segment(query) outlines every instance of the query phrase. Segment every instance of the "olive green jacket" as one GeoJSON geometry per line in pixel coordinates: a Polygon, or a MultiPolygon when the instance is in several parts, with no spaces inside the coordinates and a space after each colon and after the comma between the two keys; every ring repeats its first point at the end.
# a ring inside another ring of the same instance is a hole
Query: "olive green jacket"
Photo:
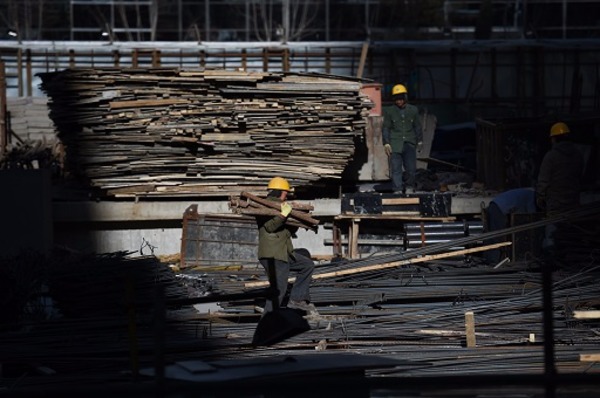
{"type": "MultiPolygon", "coordinates": [[[[258,258],[272,258],[286,262],[289,262],[289,257],[293,252],[292,235],[293,237],[292,227],[286,226],[286,219],[281,215],[277,215],[272,217],[257,217],[257,221],[259,229],[259,237],[258,258]]],[[[267,199],[279,202],[277,198],[269,198],[267,199]]]]}
{"type": "Polygon", "coordinates": [[[389,144],[394,152],[403,152],[404,143],[410,143],[414,145],[422,141],[422,127],[418,109],[415,105],[407,104],[402,109],[394,104],[383,108],[383,117],[384,117],[382,130],[383,140],[383,144],[389,144]]]}

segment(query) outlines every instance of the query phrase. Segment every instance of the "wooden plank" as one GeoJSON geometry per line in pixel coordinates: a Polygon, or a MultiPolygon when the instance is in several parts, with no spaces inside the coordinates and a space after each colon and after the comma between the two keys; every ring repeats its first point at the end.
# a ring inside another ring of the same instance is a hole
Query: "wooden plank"
{"type": "Polygon", "coordinates": [[[355,218],[366,219],[370,219],[395,220],[418,221],[455,221],[456,217],[453,216],[449,217],[441,217],[417,216],[412,213],[406,214],[358,214],[345,213],[335,216],[335,220],[345,220],[355,218]]]}
{"type": "Polygon", "coordinates": [[[420,161],[435,163],[440,164],[447,166],[448,166],[457,170],[462,170],[471,172],[475,172],[475,170],[456,164],[429,157],[420,157],[416,159],[420,161]]]}
{"type": "Polygon", "coordinates": [[[386,216],[390,216],[394,215],[398,216],[415,217],[421,217],[420,212],[418,211],[392,211],[382,210],[382,215],[386,216]]]}
{"type": "Polygon", "coordinates": [[[469,311],[465,313],[465,326],[466,340],[466,344],[467,348],[474,348],[476,347],[475,324],[474,315],[473,311],[469,311]]]}
{"type": "Polygon", "coordinates": [[[297,81],[296,82],[268,83],[258,83],[255,87],[259,89],[272,90],[305,91],[316,92],[322,93],[324,91],[347,91],[355,93],[361,89],[362,85],[359,83],[337,82],[319,82],[297,81]]]}
{"type": "Polygon", "coordinates": [[[109,105],[111,109],[135,108],[146,107],[160,107],[175,104],[187,104],[190,102],[185,99],[180,99],[174,98],[172,99],[154,99],[142,100],[120,101],[110,101],[109,105]]]}
{"type": "MultiPolygon", "coordinates": [[[[358,245],[379,246],[403,246],[404,242],[400,240],[386,239],[358,239],[357,242],[358,245]]],[[[333,239],[325,239],[324,242],[327,245],[332,245],[335,243],[333,239]]],[[[343,239],[338,241],[343,244],[348,244],[348,240],[343,239]]]]}
{"type": "Polygon", "coordinates": [[[362,78],[367,57],[369,46],[369,42],[367,41],[363,43],[361,50],[361,54],[359,62],[359,64],[357,72],[357,78],[362,78]]]}
{"type": "Polygon", "coordinates": [[[580,362],[600,362],[600,353],[590,353],[586,354],[580,354],[579,357],[580,362]]]}
{"type": "Polygon", "coordinates": [[[573,318],[576,319],[600,319],[600,310],[575,310],[577,311],[573,311],[573,318]]]}
{"type": "Polygon", "coordinates": [[[359,227],[360,219],[354,217],[351,222],[349,233],[349,246],[348,248],[349,252],[349,256],[352,260],[359,257],[358,245],[359,227]]]}
{"type": "Polygon", "coordinates": [[[409,197],[407,198],[382,198],[382,205],[416,205],[420,204],[420,198],[418,197],[409,197]]]}
{"type": "MultiPolygon", "coordinates": [[[[444,258],[459,256],[472,253],[490,250],[506,246],[511,245],[511,242],[502,242],[499,243],[454,251],[441,253],[439,254],[427,255],[415,258],[404,260],[378,264],[331,272],[319,274],[313,274],[312,280],[323,279],[379,270],[424,262],[432,261],[444,258]]],[[[247,288],[252,287],[266,286],[269,281],[261,281],[259,282],[248,282],[243,285],[247,288]]],[[[291,278],[287,280],[292,283],[296,278],[291,278]]]]}

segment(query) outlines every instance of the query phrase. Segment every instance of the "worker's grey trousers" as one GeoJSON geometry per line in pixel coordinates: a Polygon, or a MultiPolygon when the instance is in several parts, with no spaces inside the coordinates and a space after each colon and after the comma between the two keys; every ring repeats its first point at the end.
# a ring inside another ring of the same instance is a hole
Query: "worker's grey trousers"
{"type": "MultiPolygon", "coordinates": [[[[492,201],[489,205],[486,211],[488,227],[487,232],[497,231],[506,228],[508,225],[508,215],[503,213],[499,206],[492,201]]],[[[502,260],[502,255],[506,254],[506,250],[502,248],[496,248],[498,249],[488,250],[484,253],[484,256],[489,263],[495,264],[502,260]]],[[[501,243],[507,239],[500,237],[498,238],[491,239],[485,243],[487,244],[501,243]]]]}
{"type": "MultiPolygon", "coordinates": [[[[261,264],[265,269],[268,275],[268,267],[269,261],[273,261],[275,266],[277,286],[276,286],[279,291],[279,304],[282,306],[287,289],[290,272],[294,273],[296,278],[293,284],[290,294],[290,300],[297,301],[310,301],[310,294],[309,290],[311,280],[315,265],[312,259],[294,251],[293,256],[290,256],[289,262],[274,259],[262,258],[259,260],[261,264]]],[[[270,300],[267,300],[265,307],[265,312],[271,311],[273,306],[270,300]]]]}
{"type": "Polygon", "coordinates": [[[394,192],[400,192],[404,190],[403,174],[403,170],[406,171],[407,177],[406,185],[409,187],[415,188],[416,160],[416,145],[409,143],[404,143],[402,152],[392,152],[390,161],[392,186],[394,192]]]}

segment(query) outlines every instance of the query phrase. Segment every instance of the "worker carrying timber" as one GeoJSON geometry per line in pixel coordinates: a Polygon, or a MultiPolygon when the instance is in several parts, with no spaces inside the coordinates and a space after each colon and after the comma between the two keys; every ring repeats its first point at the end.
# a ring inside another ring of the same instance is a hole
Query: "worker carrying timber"
{"type": "MultiPolygon", "coordinates": [[[[582,153],[572,140],[572,134],[566,123],[559,122],[552,125],[550,131],[551,148],[545,155],[541,163],[536,186],[536,204],[550,216],[572,209],[580,204],[581,181],[584,168],[584,163],[582,153]]],[[[548,225],[546,231],[543,247],[552,251],[554,244],[554,236],[557,229],[557,225],[548,225]]]]}
{"type": "MultiPolygon", "coordinates": [[[[298,228],[286,224],[287,219],[292,211],[292,207],[287,201],[292,189],[288,181],[280,177],[274,177],[269,181],[267,199],[281,204],[281,212],[275,216],[257,217],[257,221],[259,229],[259,237],[258,258],[267,273],[269,272],[269,263],[273,264],[276,271],[276,286],[279,291],[279,305],[283,306],[288,284],[288,276],[292,271],[296,277],[291,290],[287,307],[302,310],[310,314],[317,314],[316,308],[310,302],[310,293],[309,289],[315,265],[307,249],[294,249],[292,240],[298,228]]],[[[268,300],[265,307],[265,312],[273,311],[273,304],[268,300]]]]}
{"type": "Polygon", "coordinates": [[[415,187],[416,159],[417,151],[421,151],[422,143],[422,129],[418,107],[408,103],[408,93],[406,87],[400,83],[392,87],[392,98],[395,104],[384,107],[383,112],[383,124],[382,131],[384,148],[390,160],[392,187],[394,193],[404,193],[414,191],[415,187]],[[403,178],[403,169],[406,175],[406,182],[403,178]]]}

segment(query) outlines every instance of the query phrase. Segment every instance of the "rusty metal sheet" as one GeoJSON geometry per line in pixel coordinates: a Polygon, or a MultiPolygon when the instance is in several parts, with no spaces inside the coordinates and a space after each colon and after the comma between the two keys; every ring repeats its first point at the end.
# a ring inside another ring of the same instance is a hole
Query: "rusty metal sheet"
{"type": "Polygon", "coordinates": [[[258,230],[254,218],[236,215],[218,214],[198,214],[197,205],[191,205],[185,210],[183,218],[180,268],[251,265],[256,265],[258,262],[257,258],[258,230]]]}

